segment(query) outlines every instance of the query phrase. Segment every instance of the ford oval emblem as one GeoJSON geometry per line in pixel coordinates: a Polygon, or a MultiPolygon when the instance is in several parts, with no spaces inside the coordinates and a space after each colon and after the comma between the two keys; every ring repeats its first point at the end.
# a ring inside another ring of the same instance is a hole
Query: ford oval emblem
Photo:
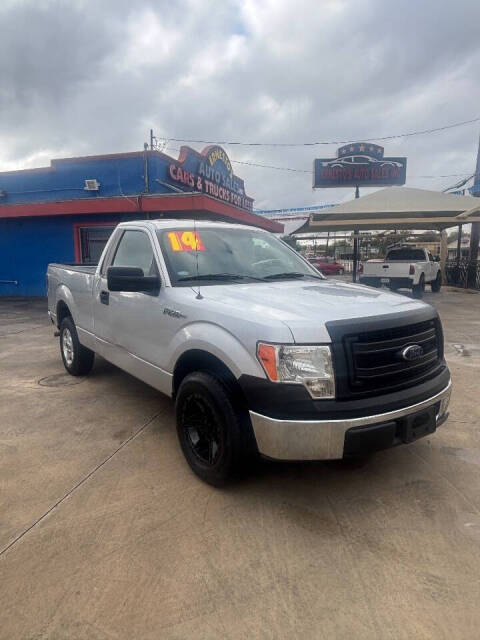
{"type": "Polygon", "coordinates": [[[401,352],[401,356],[404,360],[409,361],[413,361],[421,357],[424,353],[422,346],[418,345],[411,345],[404,348],[401,352]]]}

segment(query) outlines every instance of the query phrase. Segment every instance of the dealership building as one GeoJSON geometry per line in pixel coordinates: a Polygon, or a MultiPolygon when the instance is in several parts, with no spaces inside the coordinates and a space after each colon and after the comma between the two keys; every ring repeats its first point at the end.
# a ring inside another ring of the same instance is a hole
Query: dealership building
{"type": "Polygon", "coordinates": [[[182,147],[178,159],[149,149],[139,152],[52,160],[49,167],[0,173],[0,296],[45,296],[45,275],[48,262],[58,262],[96,264],[111,232],[120,221],[161,218],[188,218],[220,220],[257,226],[276,233],[284,231],[282,224],[253,213],[253,199],[246,195],[243,181],[233,173],[231,162],[223,148],[215,145],[206,148],[200,153],[188,147],[182,147]]]}

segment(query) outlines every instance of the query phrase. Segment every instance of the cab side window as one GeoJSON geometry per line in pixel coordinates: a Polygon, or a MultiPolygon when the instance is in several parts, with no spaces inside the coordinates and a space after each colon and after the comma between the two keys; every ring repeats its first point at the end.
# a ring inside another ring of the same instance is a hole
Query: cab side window
{"type": "Polygon", "coordinates": [[[145,232],[134,230],[126,230],[123,234],[120,240],[111,265],[116,266],[142,268],[144,275],[154,275],[158,274],[157,268],[150,239],[145,232]]]}
{"type": "Polygon", "coordinates": [[[102,265],[101,263],[100,273],[102,277],[106,277],[108,267],[110,266],[113,254],[117,245],[117,239],[121,236],[121,232],[116,228],[110,238],[110,245],[108,249],[103,258],[102,265]]]}

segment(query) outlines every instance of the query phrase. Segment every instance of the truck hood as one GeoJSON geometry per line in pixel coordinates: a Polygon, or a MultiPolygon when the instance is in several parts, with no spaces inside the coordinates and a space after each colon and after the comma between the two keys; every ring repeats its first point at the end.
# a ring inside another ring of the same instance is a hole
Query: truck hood
{"type": "Polygon", "coordinates": [[[330,337],[325,326],[326,321],[363,318],[410,311],[426,307],[425,303],[400,295],[361,285],[333,280],[301,280],[266,283],[230,284],[210,286],[202,288],[202,295],[206,300],[228,306],[232,312],[239,316],[244,316],[247,321],[254,316],[257,323],[262,318],[272,317],[288,326],[295,342],[304,343],[330,342],[330,337]]]}

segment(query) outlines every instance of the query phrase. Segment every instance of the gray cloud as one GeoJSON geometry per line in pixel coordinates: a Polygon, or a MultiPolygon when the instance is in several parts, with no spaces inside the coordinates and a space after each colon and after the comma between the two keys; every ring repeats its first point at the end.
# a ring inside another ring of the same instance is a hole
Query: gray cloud
{"type": "MultiPolygon", "coordinates": [[[[300,141],[359,138],[427,128],[475,117],[480,99],[477,70],[480,63],[478,31],[480,4],[475,0],[460,0],[455,4],[440,0],[386,2],[379,0],[316,0],[214,1],[184,0],[177,2],[106,0],[102,2],[9,1],[0,7],[0,170],[45,164],[50,157],[141,149],[151,126],[159,136],[260,141],[300,141]]],[[[410,186],[439,189],[455,182],[455,178],[426,179],[418,176],[473,172],[480,126],[467,126],[450,131],[385,143],[387,155],[408,155],[410,186]]],[[[311,191],[311,176],[238,165],[234,166],[259,206],[272,207],[336,201],[351,195],[348,190],[311,191]]],[[[286,149],[227,147],[232,159],[310,170],[314,157],[335,155],[336,146],[286,149]]],[[[173,155],[179,144],[168,143],[173,155]]]]}

